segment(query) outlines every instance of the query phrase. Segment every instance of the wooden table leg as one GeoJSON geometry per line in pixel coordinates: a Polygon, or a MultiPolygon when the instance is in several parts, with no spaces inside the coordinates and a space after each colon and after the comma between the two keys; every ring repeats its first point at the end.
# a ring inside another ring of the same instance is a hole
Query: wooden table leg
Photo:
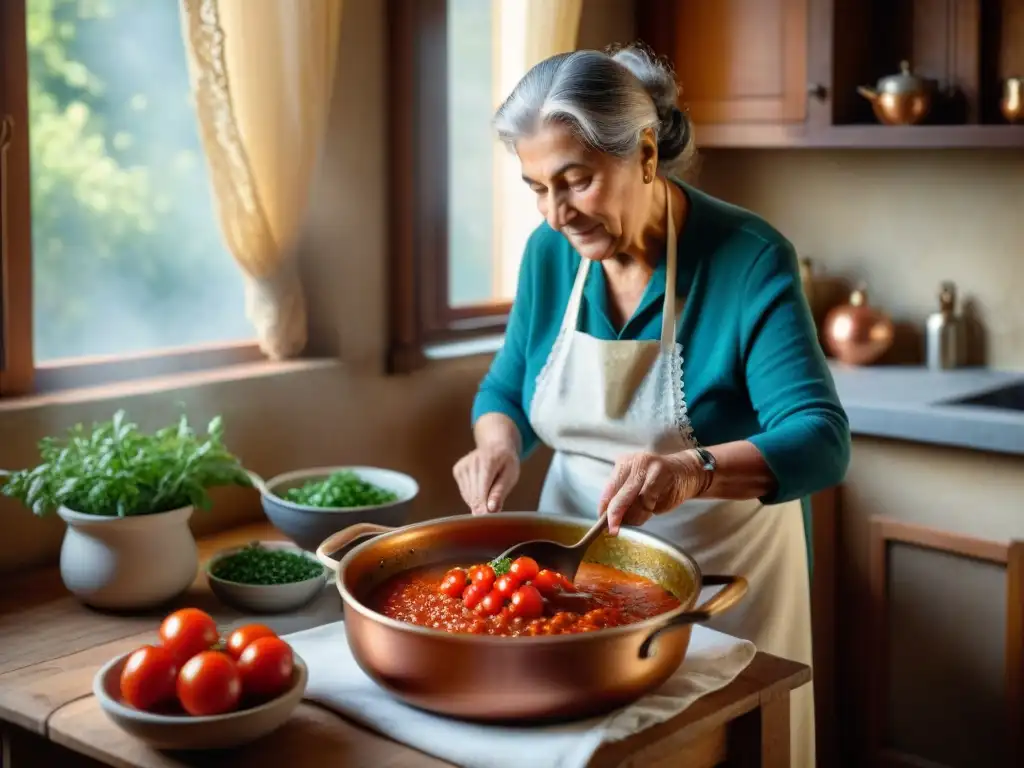
{"type": "Polygon", "coordinates": [[[728,743],[729,765],[745,768],[790,768],[790,696],[788,691],[784,691],[763,702],[760,707],[739,717],[729,726],[728,743]]]}

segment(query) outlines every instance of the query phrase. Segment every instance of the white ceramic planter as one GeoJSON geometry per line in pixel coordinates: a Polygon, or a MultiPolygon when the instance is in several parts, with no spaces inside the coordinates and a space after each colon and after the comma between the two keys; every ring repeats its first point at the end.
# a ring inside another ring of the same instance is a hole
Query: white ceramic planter
{"type": "Polygon", "coordinates": [[[198,553],[195,541],[188,524],[194,508],[188,507],[166,512],[121,518],[85,514],[61,507],[57,513],[68,525],[63,541],[60,558],[60,569],[64,585],[84,603],[98,608],[122,610],[132,609],[139,610],[159,606],[180,594],[192,584],[198,570],[198,553]]]}

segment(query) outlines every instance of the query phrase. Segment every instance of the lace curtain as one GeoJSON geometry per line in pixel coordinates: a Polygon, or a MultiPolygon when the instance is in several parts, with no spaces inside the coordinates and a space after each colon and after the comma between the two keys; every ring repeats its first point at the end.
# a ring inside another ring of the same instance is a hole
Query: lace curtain
{"type": "MultiPolygon", "coordinates": [[[[503,102],[519,80],[532,66],[553,55],[575,50],[583,0],[521,0],[521,2],[502,2],[498,4],[498,33],[494,47],[494,69],[496,73],[494,100],[495,109],[503,102]]],[[[520,259],[529,235],[540,221],[533,193],[522,182],[518,158],[498,144],[495,151],[495,161],[494,232],[497,261],[495,295],[509,299],[514,295],[520,259]]]]}
{"type": "Polygon", "coordinates": [[[343,0],[180,0],[182,21],[202,142],[210,171],[221,226],[228,248],[246,276],[246,309],[264,353],[273,360],[297,356],[307,342],[306,306],[296,261],[296,248],[327,126],[343,0]]]}

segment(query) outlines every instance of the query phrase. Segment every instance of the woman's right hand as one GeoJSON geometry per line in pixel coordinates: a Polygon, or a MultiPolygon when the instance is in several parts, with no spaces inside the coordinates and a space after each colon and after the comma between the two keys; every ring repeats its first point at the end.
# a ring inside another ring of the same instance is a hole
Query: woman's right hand
{"type": "Polygon", "coordinates": [[[463,499],[470,509],[473,515],[481,515],[500,511],[505,500],[519,478],[520,470],[520,462],[517,451],[511,446],[498,444],[480,446],[459,460],[453,467],[453,474],[463,499]]]}

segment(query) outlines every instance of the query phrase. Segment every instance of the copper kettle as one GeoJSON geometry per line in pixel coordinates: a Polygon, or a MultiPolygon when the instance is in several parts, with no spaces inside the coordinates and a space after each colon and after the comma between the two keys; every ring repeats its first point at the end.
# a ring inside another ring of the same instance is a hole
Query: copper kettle
{"type": "Polygon", "coordinates": [[[886,313],[869,305],[866,288],[863,284],[852,291],[848,304],[833,308],[826,317],[822,335],[825,349],[841,362],[854,365],[868,365],[877,361],[893,344],[895,331],[893,322],[886,313]]]}
{"type": "Polygon", "coordinates": [[[909,61],[901,61],[899,73],[880,78],[875,89],[858,85],[857,92],[869,101],[878,120],[885,125],[912,125],[922,122],[928,115],[937,96],[938,86],[936,81],[916,74],[912,70],[909,61]]]}

